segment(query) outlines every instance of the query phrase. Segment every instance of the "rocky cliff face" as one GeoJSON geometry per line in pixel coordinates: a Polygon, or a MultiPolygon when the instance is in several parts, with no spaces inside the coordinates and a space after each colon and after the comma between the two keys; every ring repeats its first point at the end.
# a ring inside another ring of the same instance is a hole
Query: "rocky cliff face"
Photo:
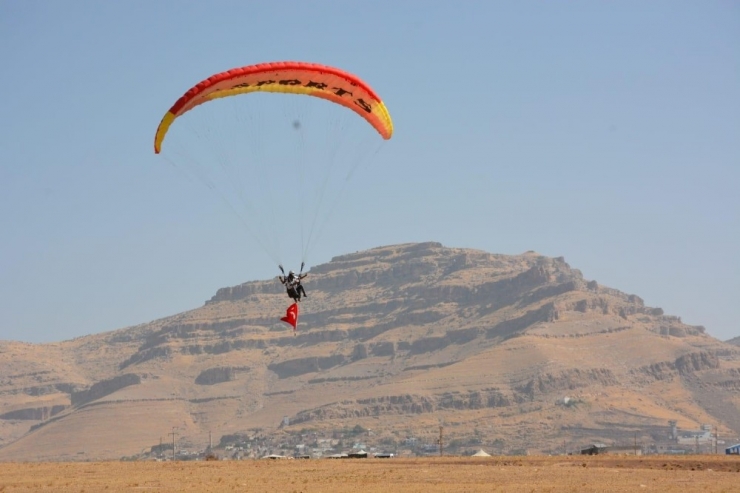
{"type": "Polygon", "coordinates": [[[135,374],[124,374],[113,378],[95,383],[88,389],[71,393],[70,399],[73,406],[78,406],[104,397],[114,393],[123,388],[132,385],[136,385],[141,383],[141,377],[135,374]]]}
{"type": "Polygon", "coordinates": [[[195,378],[195,383],[199,385],[212,385],[232,381],[236,378],[236,372],[234,368],[230,367],[219,367],[215,368],[210,368],[203,371],[195,378]]]}
{"type": "Polygon", "coordinates": [[[255,427],[270,433],[287,433],[304,428],[335,429],[363,423],[381,436],[417,435],[439,419],[446,419],[448,433],[509,444],[511,448],[531,447],[534,438],[543,451],[559,446],[577,428],[583,440],[611,439],[644,428],[646,437],[672,419],[684,427],[696,427],[705,422],[722,422],[722,434],[740,433],[736,418],[740,401],[740,349],[707,336],[703,327],[688,325],[659,308],[646,306],[641,298],[587,280],[561,258],[544,257],[533,252],[510,256],[425,243],[384,247],[337,257],[311,269],[305,283],[310,297],[303,301],[296,335],[279,320],[289,302],[277,280],[255,281],[219,290],[202,308],[135,327],[52,345],[7,344],[0,353],[0,457],[38,457],[115,458],[154,444],[150,440],[177,425],[181,438],[196,447],[205,444],[209,432],[237,435],[255,427]],[[93,440],[95,435],[130,421],[138,424],[120,437],[121,449],[107,452],[93,440]],[[55,438],[62,432],[83,441],[65,445],[55,438]]]}

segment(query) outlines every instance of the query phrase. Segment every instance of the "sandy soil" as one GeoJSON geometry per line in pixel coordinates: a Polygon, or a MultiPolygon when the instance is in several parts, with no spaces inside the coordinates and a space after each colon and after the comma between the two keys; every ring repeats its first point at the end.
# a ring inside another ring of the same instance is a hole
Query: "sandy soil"
{"type": "Polygon", "coordinates": [[[379,459],[315,460],[271,460],[182,462],[21,463],[0,463],[0,492],[52,491],[57,492],[265,492],[271,491],[304,493],[360,491],[364,493],[415,492],[648,492],[740,492],[740,458],[727,456],[666,457],[662,456],[636,457],[572,457],[379,459]]]}

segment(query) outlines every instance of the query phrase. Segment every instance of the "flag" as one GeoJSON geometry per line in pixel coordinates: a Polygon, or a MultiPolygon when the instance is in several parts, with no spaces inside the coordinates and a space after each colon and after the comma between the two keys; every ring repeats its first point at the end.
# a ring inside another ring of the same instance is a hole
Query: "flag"
{"type": "Polygon", "coordinates": [[[294,303],[288,307],[286,312],[286,316],[281,318],[281,321],[285,322],[292,326],[295,332],[297,326],[298,320],[298,303],[294,303]]]}

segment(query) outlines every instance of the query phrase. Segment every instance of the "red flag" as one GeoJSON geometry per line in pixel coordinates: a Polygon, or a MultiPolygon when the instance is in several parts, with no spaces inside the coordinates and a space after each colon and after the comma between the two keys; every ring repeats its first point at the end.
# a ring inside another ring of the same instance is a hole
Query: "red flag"
{"type": "Polygon", "coordinates": [[[286,316],[281,318],[281,320],[287,323],[292,326],[295,332],[297,326],[298,320],[298,303],[294,303],[288,307],[286,312],[286,316]]]}

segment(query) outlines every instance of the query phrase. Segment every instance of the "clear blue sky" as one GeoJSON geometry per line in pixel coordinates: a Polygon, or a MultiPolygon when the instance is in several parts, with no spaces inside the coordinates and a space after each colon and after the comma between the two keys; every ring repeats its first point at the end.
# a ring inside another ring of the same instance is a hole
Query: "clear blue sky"
{"type": "Polygon", "coordinates": [[[350,199],[334,212],[328,228],[308,261],[312,266],[338,255],[388,244],[429,241],[511,255],[530,250],[564,258],[588,279],[634,294],[723,340],[740,335],[740,3],[731,1],[511,2],[473,1],[278,2],[84,1],[67,2],[3,0],[0,11],[0,338],[36,342],[60,340],[135,325],[198,307],[219,288],[276,275],[275,266],[223,204],[199,184],[188,180],[151,151],[153,134],[164,112],[188,87],[211,74],[234,67],[272,60],[305,60],[337,66],[361,76],[381,94],[394,118],[396,133],[372,163],[350,182],[350,199]]]}

